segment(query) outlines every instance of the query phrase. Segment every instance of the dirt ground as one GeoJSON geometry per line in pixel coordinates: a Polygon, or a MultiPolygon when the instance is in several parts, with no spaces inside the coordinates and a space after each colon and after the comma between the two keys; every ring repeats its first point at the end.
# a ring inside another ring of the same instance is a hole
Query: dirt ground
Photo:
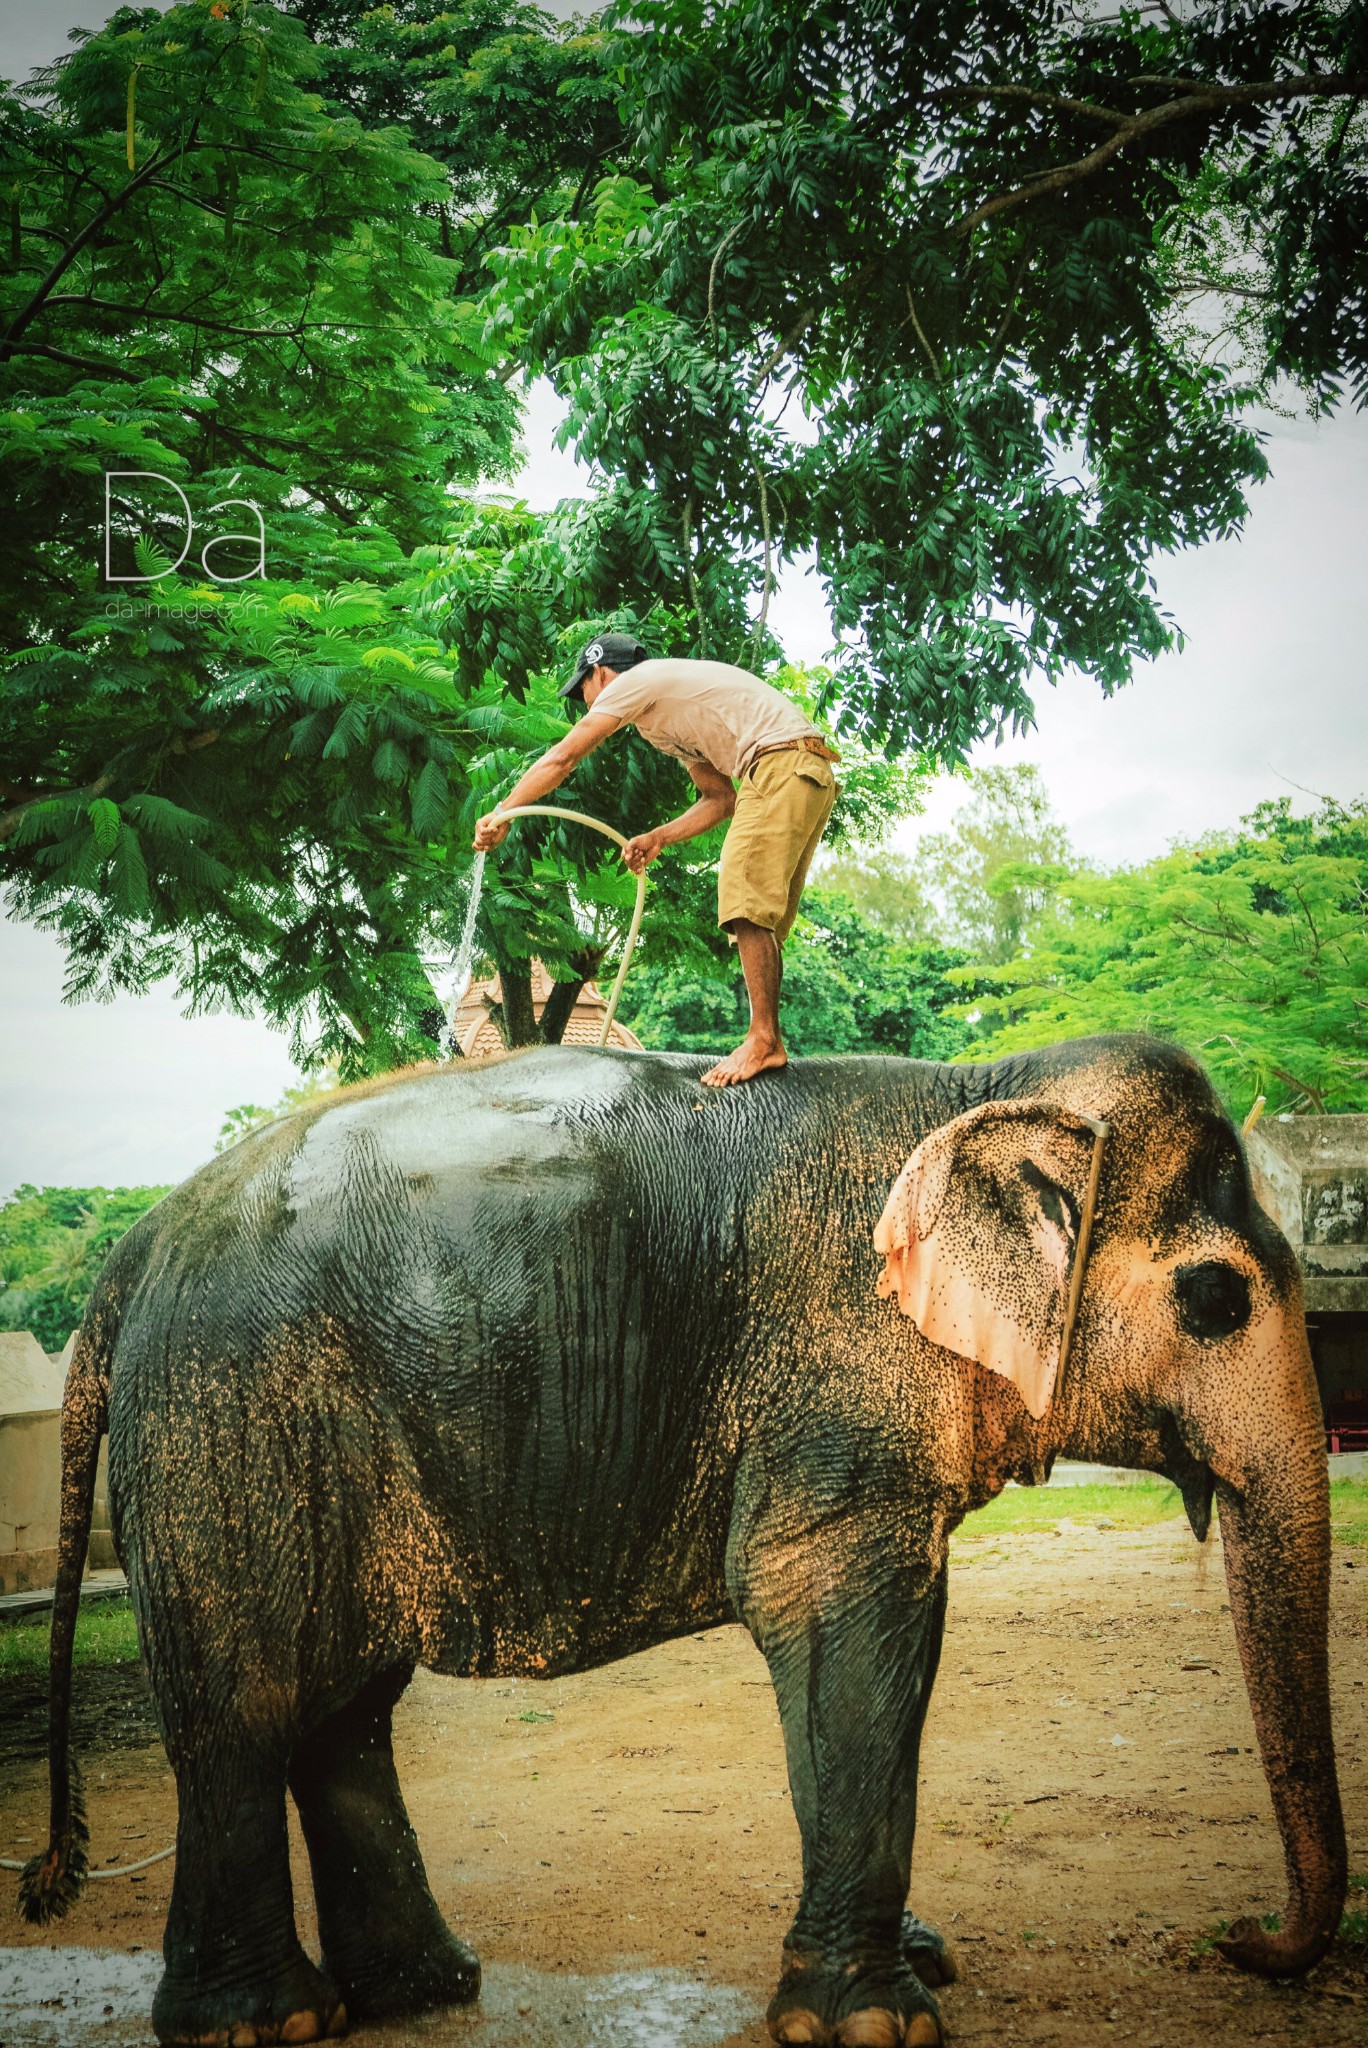
{"type": "MultiPolygon", "coordinates": [[[[1368,2041],[1368,1947],[1341,1948],[1304,1983],[1278,1986],[1243,1978],[1200,1946],[1219,1920],[1282,1906],[1281,1861],[1235,1651],[1217,1539],[1200,1552],[1180,1520],[1130,1532],[1065,1522],[1058,1532],[958,1539],[946,1650],[928,1724],[912,1904],[955,1943],[962,1978],[941,1996],[950,2041],[1088,2044],[1129,2039],[1150,2048],[1291,2041],[1329,2048],[1368,2041]]],[[[774,1702],[763,1663],[742,1629],[729,1626],[589,1674],[542,1684],[417,1678],[399,1711],[399,1766],[435,1893],[453,1925],[475,1942],[488,1968],[486,2011],[356,2032],[358,2048],[419,2036],[434,2047],[499,2048],[520,2040],[755,2046],[795,1898],[800,1859],[774,1702]]],[[[141,2039],[173,1867],[92,1885],[57,1939],[12,1921],[0,1955],[0,2044],[141,2039]],[[50,2002],[37,1999],[31,1970],[50,1969],[50,2002]],[[6,2005],[6,1969],[30,1988],[6,2005]],[[78,1964],[97,1972],[81,1998],[78,1964]]],[[[175,1795],[130,1672],[78,1673],[95,1862],[132,1861],[171,1838],[175,1795]]],[[[1368,1556],[1337,1546],[1333,1578],[1337,1733],[1353,1870],[1368,1873],[1368,1662],[1364,1653],[1368,1556]]],[[[7,1702],[9,1752],[0,1768],[0,1855],[25,1856],[39,1842],[45,1795],[37,1687],[7,1702]]],[[[296,1843],[297,1912],[306,1946],[314,1933],[307,1864],[296,1843]]]]}

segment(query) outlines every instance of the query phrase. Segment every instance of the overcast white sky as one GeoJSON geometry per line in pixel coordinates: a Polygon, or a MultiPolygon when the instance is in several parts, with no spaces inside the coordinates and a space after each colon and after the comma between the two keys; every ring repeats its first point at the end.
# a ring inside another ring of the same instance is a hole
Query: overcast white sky
{"type": "MultiPolygon", "coordinates": [[[[1232,823],[1263,797],[1286,792],[1305,808],[1311,791],[1348,798],[1368,792],[1368,594],[1364,583],[1368,419],[1349,413],[1318,425],[1268,422],[1273,479],[1260,490],[1243,537],[1157,566],[1161,595],[1189,636],[1186,651],[1159,660],[1110,703],[1083,677],[1042,696],[1037,731],[978,759],[1037,762],[1081,853],[1108,864],[1142,860],[1181,836],[1232,823]]],[[[9,922],[0,926],[0,977],[6,1033],[0,1085],[0,1199],[19,1182],[114,1185],[178,1180],[209,1156],[225,1110],[242,1102],[272,1103],[293,1076],[283,1039],[258,1022],[229,1018],[183,1019],[165,991],[104,1006],[63,1006],[61,951],[42,933],[9,922]]],[[[106,7],[0,0],[0,74],[18,78],[61,51],[70,23],[103,19],[106,7]]],[[[558,416],[553,395],[543,387],[529,405],[523,493],[539,506],[576,491],[577,471],[549,445],[558,416]]],[[[830,632],[814,580],[794,575],[777,598],[773,618],[791,656],[815,661],[826,652],[830,632]]],[[[901,829],[898,841],[914,849],[920,831],[945,822],[962,793],[950,779],[933,793],[926,819],[901,829]]]]}

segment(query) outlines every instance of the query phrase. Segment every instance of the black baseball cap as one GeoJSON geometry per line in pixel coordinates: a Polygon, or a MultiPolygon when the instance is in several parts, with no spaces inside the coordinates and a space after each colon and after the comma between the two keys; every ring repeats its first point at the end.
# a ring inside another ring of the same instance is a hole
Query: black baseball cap
{"type": "Polygon", "coordinates": [[[605,665],[620,673],[649,658],[645,647],[631,634],[608,632],[597,636],[588,643],[580,654],[575,672],[559,691],[562,700],[578,696],[588,675],[599,665],[605,665]]]}

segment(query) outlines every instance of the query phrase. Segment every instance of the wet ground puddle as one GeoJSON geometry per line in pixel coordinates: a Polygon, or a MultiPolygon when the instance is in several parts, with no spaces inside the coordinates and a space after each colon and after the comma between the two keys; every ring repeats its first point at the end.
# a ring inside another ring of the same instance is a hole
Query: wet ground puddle
{"type": "MultiPolygon", "coordinates": [[[[481,2000],[474,2010],[433,2014],[423,2021],[354,2030],[357,2043],[420,2036],[434,2048],[443,2041],[470,2043],[472,2048],[522,2048],[530,2033],[552,2029],[565,2048],[612,2043],[614,2048],[716,2048],[758,2017],[760,2006],[752,1994],[664,1969],[628,1969],[597,1976],[552,1973],[496,1964],[485,1969],[481,2000]]],[[[0,1950],[0,2048],[71,2048],[86,2042],[142,2048],[153,2040],[148,2017],[162,1962],[156,1953],[44,1947],[0,1950]]]]}

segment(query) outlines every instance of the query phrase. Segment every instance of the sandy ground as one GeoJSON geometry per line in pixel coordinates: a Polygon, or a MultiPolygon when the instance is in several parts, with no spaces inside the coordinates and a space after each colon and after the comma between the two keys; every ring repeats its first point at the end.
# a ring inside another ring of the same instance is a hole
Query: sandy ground
{"type": "MultiPolygon", "coordinates": [[[[1243,1978],[1197,1946],[1221,1918],[1282,1905],[1281,1863],[1226,1608],[1218,1540],[1199,1553],[1181,1520],[1136,1533],[1065,1524],[1057,1533],[959,1539],[944,1660],[928,1723],[912,1904],[955,1942],[963,1975],[942,1997],[949,2040],[1078,2044],[1131,2040],[1151,2048],[1286,2041],[1331,2048],[1368,2041],[1368,1948],[1341,1949],[1303,1984],[1272,1985],[1243,1978]]],[[[476,1943],[488,1970],[484,2011],[354,2034],[359,2045],[410,2039],[493,2048],[529,2041],[753,2048],[796,1893],[799,1855],[773,1698],[761,1659],[740,1627],[688,1638],[595,1673],[541,1684],[417,1679],[399,1711],[399,1766],[436,1895],[453,1924],[476,1943]]],[[[172,1866],[163,1863],[141,1875],[91,1886],[57,1942],[14,1921],[0,1956],[0,2045],[143,2040],[172,1866]]],[[[89,1702],[84,1735],[95,1860],[132,1860],[170,1839],[175,1797],[161,1753],[116,1700],[89,1702]]],[[[1368,1873],[1368,1713],[1364,1554],[1337,1548],[1333,1575],[1337,1730],[1353,1870],[1368,1873]]],[[[0,1855],[28,1854],[40,1838],[45,1779],[37,1757],[10,1754],[0,1786],[0,1855]]],[[[314,1932],[306,1859],[296,1854],[299,1923],[307,1946],[314,1932]]]]}

